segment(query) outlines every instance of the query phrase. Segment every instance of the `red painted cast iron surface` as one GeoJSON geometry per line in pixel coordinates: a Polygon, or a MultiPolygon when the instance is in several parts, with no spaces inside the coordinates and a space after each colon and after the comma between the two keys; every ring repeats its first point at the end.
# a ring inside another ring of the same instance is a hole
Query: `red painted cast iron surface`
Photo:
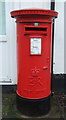
{"type": "Polygon", "coordinates": [[[56,18],[58,13],[50,10],[32,9],[27,10],[27,9],[23,10],[19,10],[13,11],[11,12],[11,16],[16,18],[17,32],[17,47],[18,65],[18,76],[17,93],[18,95],[24,98],[34,99],[38,99],[48,97],[51,93],[51,72],[52,48],[52,27],[53,19],[56,18]],[[38,40],[38,39],[42,39],[41,40],[40,48],[41,47],[40,53],[32,54],[31,53],[31,39],[35,39],[34,38],[38,40]],[[34,23],[38,23],[37,25],[34,23]]]}

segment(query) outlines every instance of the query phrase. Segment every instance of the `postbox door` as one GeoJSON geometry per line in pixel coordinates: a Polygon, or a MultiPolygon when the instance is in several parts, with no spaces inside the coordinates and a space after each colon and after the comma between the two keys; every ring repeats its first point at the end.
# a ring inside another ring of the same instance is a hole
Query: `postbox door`
{"type": "MultiPolygon", "coordinates": [[[[21,47],[17,47],[19,48],[19,53],[17,53],[21,56],[19,60],[19,63],[21,63],[21,65],[19,69],[23,73],[19,72],[21,74],[18,76],[22,78],[21,83],[21,87],[24,92],[25,90],[25,96],[27,95],[27,91],[30,92],[28,91],[33,91],[33,94],[28,94],[29,97],[30,95],[33,99],[33,95],[34,97],[38,97],[41,96],[39,97],[47,96],[49,95],[51,91],[50,90],[50,79],[51,75],[50,71],[51,57],[51,38],[50,34],[51,30],[51,26],[49,25],[47,25],[47,34],[45,33],[46,34],[41,34],[40,32],[36,34],[32,33],[34,34],[28,34],[28,30],[27,33],[23,35],[25,36],[22,36],[21,41],[21,43],[19,43],[21,47]],[[21,48],[21,52],[20,50],[21,48]]],[[[24,93],[23,91],[22,93],[24,93]]]]}

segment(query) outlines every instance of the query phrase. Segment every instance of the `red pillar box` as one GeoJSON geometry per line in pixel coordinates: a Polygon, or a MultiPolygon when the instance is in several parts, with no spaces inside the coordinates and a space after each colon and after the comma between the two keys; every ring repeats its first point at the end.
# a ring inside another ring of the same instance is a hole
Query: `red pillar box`
{"type": "Polygon", "coordinates": [[[11,12],[11,17],[15,18],[16,19],[17,33],[17,47],[18,65],[18,78],[17,91],[16,91],[18,98],[18,104],[17,104],[20,110],[23,113],[27,115],[40,115],[48,113],[48,112],[50,108],[50,104],[51,86],[51,75],[52,51],[52,27],[53,19],[56,18],[57,18],[58,13],[54,11],[49,10],[35,9],[26,9],[22,10],[16,10],[11,12]]]}

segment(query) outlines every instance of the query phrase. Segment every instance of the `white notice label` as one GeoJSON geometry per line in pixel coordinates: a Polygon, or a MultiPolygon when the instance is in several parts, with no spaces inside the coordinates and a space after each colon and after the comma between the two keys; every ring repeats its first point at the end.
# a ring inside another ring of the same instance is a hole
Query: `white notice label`
{"type": "Polygon", "coordinates": [[[30,41],[30,54],[41,54],[41,38],[31,38],[30,41]]]}

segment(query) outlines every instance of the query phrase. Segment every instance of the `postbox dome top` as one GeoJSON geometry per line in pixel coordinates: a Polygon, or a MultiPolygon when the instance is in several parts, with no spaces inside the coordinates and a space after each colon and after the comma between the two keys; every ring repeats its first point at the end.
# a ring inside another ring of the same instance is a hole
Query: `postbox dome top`
{"type": "Polygon", "coordinates": [[[52,17],[57,18],[58,14],[58,12],[52,10],[38,9],[22,9],[20,10],[15,10],[11,12],[11,17],[13,17],[13,18],[18,16],[27,15],[43,15],[52,17]]]}

